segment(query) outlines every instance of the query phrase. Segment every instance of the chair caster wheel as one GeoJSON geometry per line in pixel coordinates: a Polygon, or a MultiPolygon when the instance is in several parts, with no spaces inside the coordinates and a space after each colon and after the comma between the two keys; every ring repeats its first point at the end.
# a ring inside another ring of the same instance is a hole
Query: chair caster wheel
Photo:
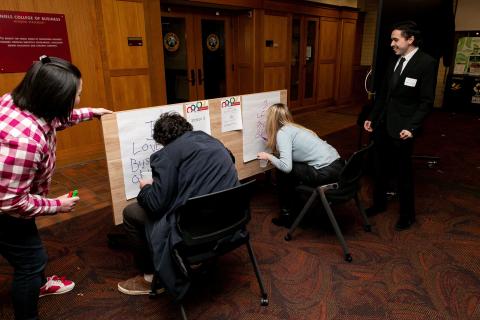
{"type": "Polygon", "coordinates": [[[351,254],[345,254],[345,261],[349,262],[353,262],[351,261],[353,260],[351,254]]]}
{"type": "Polygon", "coordinates": [[[364,228],[365,231],[367,232],[371,232],[371,225],[365,225],[364,228]]]}
{"type": "Polygon", "coordinates": [[[285,241],[290,241],[292,238],[293,237],[289,234],[287,234],[284,238],[285,241]]]}
{"type": "Polygon", "coordinates": [[[269,302],[268,298],[261,298],[261,306],[268,306],[269,302]]]}

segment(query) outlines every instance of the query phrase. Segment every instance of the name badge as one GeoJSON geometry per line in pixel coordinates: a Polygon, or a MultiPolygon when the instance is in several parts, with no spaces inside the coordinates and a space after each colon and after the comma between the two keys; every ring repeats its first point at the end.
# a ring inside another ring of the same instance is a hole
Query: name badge
{"type": "Polygon", "coordinates": [[[406,77],[405,80],[404,85],[407,86],[411,87],[415,87],[417,82],[417,79],[406,77]]]}

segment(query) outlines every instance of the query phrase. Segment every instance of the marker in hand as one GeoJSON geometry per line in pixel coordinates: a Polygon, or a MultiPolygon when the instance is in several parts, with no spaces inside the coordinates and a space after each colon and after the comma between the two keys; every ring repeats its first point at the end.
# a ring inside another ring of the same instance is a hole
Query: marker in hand
{"type": "Polygon", "coordinates": [[[78,190],[76,189],[74,190],[69,192],[68,197],[77,197],[78,195],[78,190]]]}

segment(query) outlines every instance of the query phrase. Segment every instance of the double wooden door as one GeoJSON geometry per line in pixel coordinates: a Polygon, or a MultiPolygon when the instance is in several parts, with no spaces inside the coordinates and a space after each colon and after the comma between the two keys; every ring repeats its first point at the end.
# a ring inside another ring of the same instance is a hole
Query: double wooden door
{"type": "Polygon", "coordinates": [[[162,14],[162,29],[164,49],[164,60],[167,96],[167,104],[228,96],[232,94],[232,53],[231,26],[230,17],[180,12],[176,13],[168,12],[162,14]]]}

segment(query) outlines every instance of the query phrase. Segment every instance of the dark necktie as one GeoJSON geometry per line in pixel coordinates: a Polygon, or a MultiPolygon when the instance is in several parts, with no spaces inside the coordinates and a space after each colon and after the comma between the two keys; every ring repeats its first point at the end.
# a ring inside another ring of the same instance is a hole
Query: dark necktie
{"type": "Polygon", "coordinates": [[[393,89],[396,85],[400,77],[405,59],[406,58],[402,57],[399,62],[397,67],[394,72],[392,78],[392,87],[393,89]]]}

